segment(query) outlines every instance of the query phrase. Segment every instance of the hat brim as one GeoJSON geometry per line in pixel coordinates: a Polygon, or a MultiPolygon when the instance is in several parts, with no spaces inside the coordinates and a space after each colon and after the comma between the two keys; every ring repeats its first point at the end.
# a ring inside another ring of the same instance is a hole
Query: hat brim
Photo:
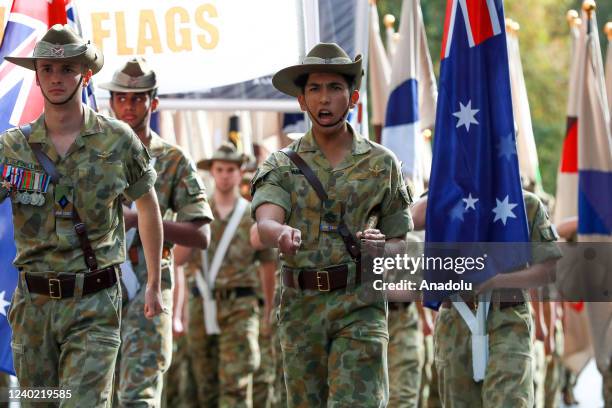
{"type": "Polygon", "coordinates": [[[36,69],[35,65],[36,61],[41,59],[58,61],[65,61],[82,63],[90,68],[93,74],[97,73],[102,69],[104,62],[103,54],[91,45],[84,53],[78,55],[61,58],[37,57],[16,57],[8,56],[4,57],[5,60],[25,68],[35,71],[36,69]]]}
{"type": "Polygon", "coordinates": [[[362,62],[361,55],[358,55],[353,63],[347,64],[303,64],[291,66],[278,71],[272,78],[272,83],[276,89],[288,95],[296,97],[302,94],[302,89],[294,83],[300,76],[313,73],[333,73],[350,76],[355,78],[355,90],[360,88],[362,73],[362,62]]]}
{"type": "Polygon", "coordinates": [[[108,83],[96,84],[97,87],[113,92],[122,92],[126,93],[128,92],[135,93],[139,93],[148,92],[156,89],[157,87],[156,85],[154,86],[142,88],[132,88],[126,87],[116,84],[112,82],[106,82],[108,83]]]}
{"type": "Polygon", "coordinates": [[[236,160],[215,158],[205,159],[198,161],[196,165],[198,169],[202,170],[209,171],[212,166],[213,162],[216,161],[232,163],[238,164],[241,168],[246,161],[246,157],[244,157],[244,158],[240,160],[236,160]]]}

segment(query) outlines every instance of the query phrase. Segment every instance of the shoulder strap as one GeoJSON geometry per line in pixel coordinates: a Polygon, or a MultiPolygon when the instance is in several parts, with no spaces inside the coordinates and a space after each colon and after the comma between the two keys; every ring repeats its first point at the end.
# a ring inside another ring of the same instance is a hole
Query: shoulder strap
{"type": "Polygon", "coordinates": [[[211,289],[214,289],[216,279],[229,245],[235,234],[248,205],[248,201],[241,197],[239,197],[234,209],[234,211],[225,229],[208,270],[207,259],[207,253],[205,249],[202,257],[203,265],[203,269],[207,275],[209,285],[211,289]]]}
{"type": "MultiPolygon", "coordinates": [[[[279,150],[284,154],[295,164],[315,191],[317,195],[322,202],[327,200],[328,196],[322,184],[314,172],[302,158],[298,153],[287,147],[286,148],[279,150]]],[[[338,228],[338,232],[342,239],[349,254],[355,259],[359,259],[361,255],[360,246],[356,239],[350,231],[344,220],[343,214],[341,216],[338,228]]]]}
{"type": "MultiPolygon", "coordinates": [[[[85,224],[82,221],[75,206],[72,212],[72,220],[75,231],[79,240],[80,246],[83,252],[85,264],[90,271],[97,270],[98,266],[97,259],[88,236],[85,224]]],[[[20,130],[29,144],[37,160],[51,179],[53,184],[57,184],[61,177],[54,163],[43,151],[40,143],[30,143],[29,141],[32,131],[30,123],[19,127],[20,130]]]]}

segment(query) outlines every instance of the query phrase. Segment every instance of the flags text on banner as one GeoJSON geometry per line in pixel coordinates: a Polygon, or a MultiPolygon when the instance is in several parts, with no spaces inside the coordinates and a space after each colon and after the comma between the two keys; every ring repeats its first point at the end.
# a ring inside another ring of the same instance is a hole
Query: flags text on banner
{"type": "MultiPolygon", "coordinates": [[[[39,89],[35,84],[35,75],[33,71],[21,68],[4,60],[4,56],[31,56],[35,45],[46,32],[49,27],[56,23],[66,24],[65,0],[14,0],[0,47],[0,132],[12,127],[32,121],[43,112],[43,100],[39,89]]],[[[10,200],[6,200],[0,207],[0,283],[0,371],[14,373],[10,347],[11,333],[6,314],[6,302],[10,300],[16,286],[18,273],[12,264],[15,254],[10,200]]]]}
{"type": "MultiPolygon", "coordinates": [[[[160,83],[159,94],[170,94],[199,91],[254,79],[272,74],[280,69],[298,62],[301,50],[299,38],[301,24],[297,2],[282,0],[263,0],[205,1],[197,2],[182,0],[85,0],[77,3],[84,35],[104,51],[105,66],[96,76],[96,81],[110,82],[114,70],[132,56],[141,55],[155,68],[160,83]]],[[[106,98],[107,93],[97,94],[106,98]]]]}
{"type": "Polygon", "coordinates": [[[419,120],[419,78],[420,62],[420,42],[424,32],[422,28],[423,22],[419,0],[404,0],[402,7],[402,12],[399,31],[400,38],[397,45],[391,68],[391,76],[384,128],[382,132],[382,144],[394,152],[402,164],[402,174],[411,180],[417,195],[423,190],[424,171],[421,151],[425,148],[419,120]]]}
{"type": "MultiPolygon", "coordinates": [[[[433,159],[426,219],[426,242],[431,243],[454,242],[528,242],[529,235],[519,174],[512,107],[506,38],[502,0],[471,2],[448,0],[443,42],[440,83],[433,151],[433,159]]],[[[483,282],[497,273],[523,266],[529,261],[528,246],[518,245],[516,249],[509,245],[507,249],[516,251],[503,264],[489,265],[482,271],[468,278],[475,284],[483,282]]],[[[448,275],[434,271],[425,271],[426,280],[445,281],[458,276],[452,272],[448,275]]]]}

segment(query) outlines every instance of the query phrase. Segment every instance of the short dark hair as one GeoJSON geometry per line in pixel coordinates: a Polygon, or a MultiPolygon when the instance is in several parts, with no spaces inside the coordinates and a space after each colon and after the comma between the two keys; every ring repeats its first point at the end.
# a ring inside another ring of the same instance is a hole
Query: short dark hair
{"type": "MultiPolygon", "coordinates": [[[[294,84],[301,89],[302,93],[306,92],[305,91],[305,87],[306,85],[310,74],[308,72],[307,74],[303,74],[299,76],[295,79],[294,84]]],[[[355,78],[352,76],[344,74],[340,74],[345,80],[349,89],[349,94],[353,89],[355,85],[355,78]]]]}

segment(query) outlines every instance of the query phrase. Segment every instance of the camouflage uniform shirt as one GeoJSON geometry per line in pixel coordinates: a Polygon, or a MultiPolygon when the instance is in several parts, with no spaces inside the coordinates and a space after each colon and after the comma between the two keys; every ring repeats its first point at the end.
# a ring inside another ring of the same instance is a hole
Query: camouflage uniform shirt
{"type": "MultiPolygon", "coordinates": [[[[122,194],[132,200],[136,200],[152,188],[157,174],[149,165],[150,158],[144,147],[132,130],[122,122],[98,114],[84,106],[84,121],[80,132],[64,158],[60,157],[46,133],[44,114],[32,124],[31,143],[42,143],[42,150],[55,164],[58,172],[62,175],[58,185],[71,186],[75,207],[85,225],[100,268],[123,262],[125,258],[124,225],[121,198],[122,194]]],[[[28,205],[12,200],[14,231],[17,253],[14,265],[30,272],[43,271],[76,272],[86,270],[83,254],[71,218],[58,218],[54,216],[54,191],[57,187],[50,183],[43,206],[28,205]]],[[[44,172],[20,131],[15,128],[5,132],[0,139],[0,164],[28,170],[33,174],[44,172]]]]}
{"type": "Polygon", "coordinates": [[[335,231],[342,215],[353,235],[364,228],[367,218],[377,206],[380,213],[377,227],[388,238],[403,238],[413,228],[409,208],[411,200],[401,174],[400,167],[394,155],[387,149],[364,138],[349,127],[353,135],[352,150],[339,165],[332,169],[326,158],[318,147],[311,130],[300,139],[292,143],[289,148],[297,152],[312,169],[321,182],[329,198],[322,203],[306,179],[286,155],[280,152],[273,153],[259,168],[252,181],[252,217],[260,205],[270,202],[285,209],[285,223],[300,230],[302,235],[302,245],[295,256],[284,255],[284,262],[288,267],[313,269],[350,262],[351,258],[340,235],[335,231]]]}
{"type": "MultiPolygon", "coordinates": [[[[244,213],[228,248],[215,281],[215,289],[226,289],[238,287],[245,287],[258,288],[260,284],[258,269],[260,262],[272,261],[276,259],[275,251],[268,249],[257,251],[250,245],[250,229],[253,224],[250,214],[250,206],[248,206],[244,213]]],[[[211,263],[222,236],[233,214],[233,209],[225,219],[221,219],[216,212],[215,198],[210,198],[210,204],[215,218],[211,224],[211,242],[208,249],[208,262],[211,263]]],[[[187,269],[192,273],[202,269],[201,251],[194,253],[187,269]]]]}
{"type": "MultiPolygon", "coordinates": [[[[155,132],[151,132],[151,138],[147,149],[151,157],[155,160],[154,167],[157,174],[155,188],[161,213],[163,219],[180,222],[187,222],[199,220],[212,220],[213,216],[206,196],[204,184],[201,180],[193,163],[180,148],[165,141],[155,132]]],[[[141,283],[147,282],[147,272],[143,246],[138,236],[136,236],[132,245],[137,247],[139,260],[137,265],[133,265],[136,275],[141,283]]],[[[162,280],[170,284],[172,280],[171,258],[163,258],[161,263],[162,273],[162,280]]],[[[164,242],[164,247],[170,249],[174,245],[168,242],[164,242]]]]}

